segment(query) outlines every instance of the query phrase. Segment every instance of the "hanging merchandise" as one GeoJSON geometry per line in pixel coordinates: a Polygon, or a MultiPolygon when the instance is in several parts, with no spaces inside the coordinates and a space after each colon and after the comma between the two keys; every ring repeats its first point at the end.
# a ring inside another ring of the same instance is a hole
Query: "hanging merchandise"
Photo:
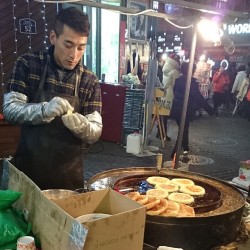
{"type": "Polygon", "coordinates": [[[209,95],[210,81],[210,76],[211,66],[210,64],[206,62],[205,57],[201,57],[198,63],[197,62],[196,70],[194,74],[194,78],[196,78],[199,84],[199,88],[201,93],[205,99],[208,99],[209,95]]]}

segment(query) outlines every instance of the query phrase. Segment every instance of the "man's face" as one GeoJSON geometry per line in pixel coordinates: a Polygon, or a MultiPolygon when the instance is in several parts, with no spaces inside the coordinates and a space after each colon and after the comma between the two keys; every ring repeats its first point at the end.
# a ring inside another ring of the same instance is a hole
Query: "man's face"
{"type": "Polygon", "coordinates": [[[54,58],[57,64],[66,69],[70,70],[74,69],[77,64],[81,59],[84,53],[87,43],[88,36],[83,36],[76,32],[72,29],[66,25],[64,25],[63,32],[58,37],[54,31],[51,31],[50,36],[50,40],[51,44],[55,46],[54,54],[54,58]]]}

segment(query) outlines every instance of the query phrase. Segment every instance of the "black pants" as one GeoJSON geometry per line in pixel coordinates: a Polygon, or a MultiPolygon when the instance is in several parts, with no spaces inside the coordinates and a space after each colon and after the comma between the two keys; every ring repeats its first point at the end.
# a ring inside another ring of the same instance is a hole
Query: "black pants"
{"type": "MultiPolygon", "coordinates": [[[[189,151],[189,127],[190,121],[189,117],[186,117],[185,123],[184,126],[182,141],[182,147],[183,151],[189,151]]],[[[181,116],[177,117],[174,117],[175,120],[178,126],[178,132],[179,130],[178,134],[180,131],[180,126],[181,120],[181,116]]],[[[172,160],[174,157],[175,152],[176,154],[177,146],[178,138],[177,138],[174,148],[172,151],[171,156],[172,160]]]]}
{"type": "Polygon", "coordinates": [[[220,93],[214,92],[213,97],[213,107],[215,112],[218,112],[218,107],[224,103],[225,103],[225,93],[220,93]]]}

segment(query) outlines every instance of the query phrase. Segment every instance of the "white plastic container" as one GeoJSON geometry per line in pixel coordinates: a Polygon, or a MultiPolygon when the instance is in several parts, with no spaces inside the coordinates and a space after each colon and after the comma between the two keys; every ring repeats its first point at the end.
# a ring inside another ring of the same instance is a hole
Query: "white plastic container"
{"type": "Polygon", "coordinates": [[[134,133],[127,136],[126,151],[128,153],[129,153],[137,155],[140,154],[141,147],[142,141],[142,135],[137,133],[134,133]]]}

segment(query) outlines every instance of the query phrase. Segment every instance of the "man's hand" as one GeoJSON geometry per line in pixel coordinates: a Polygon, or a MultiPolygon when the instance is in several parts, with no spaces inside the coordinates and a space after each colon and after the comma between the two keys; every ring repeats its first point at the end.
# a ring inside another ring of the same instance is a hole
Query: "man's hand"
{"type": "Polygon", "coordinates": [[[78,134],[84,132],[89,124],[89,122],[87,118],[82,115],[78,113],[73,113],[71,114],[63,115],[62,118],[62,120],[65,126],[72,131],[78,134]]]}
{"type": "Polygon", "coordinates": [[[69,111],[73,111],[74,109],[69,103],[67,100],[59,97],[54,97],[50,102],[46,103],[44,110],[45,116],[47,116],[48,118],[57,117],[55,116],[60,116],[68,112],[69,111]]]}

